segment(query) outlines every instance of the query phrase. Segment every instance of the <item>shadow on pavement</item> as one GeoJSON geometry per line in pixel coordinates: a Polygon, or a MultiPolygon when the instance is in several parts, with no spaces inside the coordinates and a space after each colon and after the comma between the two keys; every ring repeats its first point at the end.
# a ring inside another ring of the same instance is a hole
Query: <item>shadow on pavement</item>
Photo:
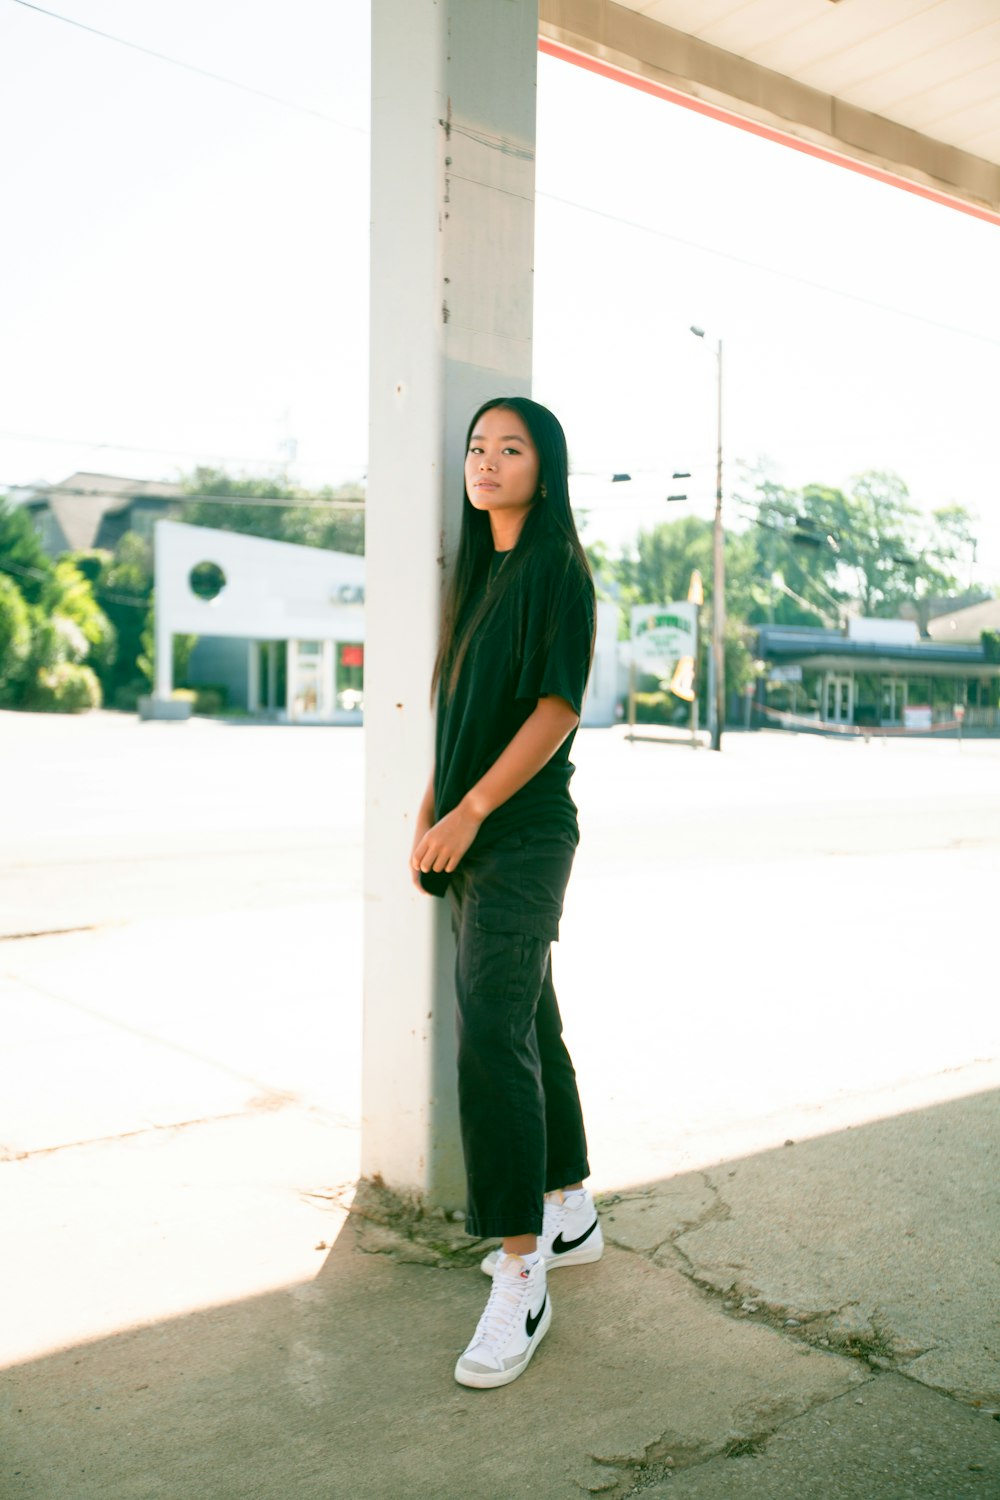
{"type": "Polygon", "coordinates": [[[553,1328],[523,1379],[497,1392],[471,1392],[453,1383],[452,1364],[475,1326],[488,1286],[478,1269],[440,1269],[398,1261],[388,1236],[379,1255],[362,1252],[349,1219],[314,1281],[144,1326],[11,1368],[4,1373],[3,1500],[312,1500],[521,1500],[571,1500],[583,1493],[725,1497],[987,1497],[1000,1485],[1000,1427],[990,1409],[1000,1396],[1000,1334],[996,1319],[1000,1094],[991,1092],[603,1197],[608,1252],[601,1263],[552,1274],[553,1328]]]}

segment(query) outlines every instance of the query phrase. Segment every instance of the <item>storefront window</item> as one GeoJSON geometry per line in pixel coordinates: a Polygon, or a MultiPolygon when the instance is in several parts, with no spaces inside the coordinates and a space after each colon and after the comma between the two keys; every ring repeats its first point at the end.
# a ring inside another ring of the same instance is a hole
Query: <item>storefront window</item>
{"type": "Polygon", "coordinates": [[[287,697],[287,641],[259,641],[257,646],[258,705],[261,709],[281,709],[286,707],[287,697]]]}
{"type": "Polygon", "coordinates": [[[355,711],[363,709],[364,647],[362,643],[343,643],[338,646],[336,674],[336,702],[339,709],[347,711],[355,711]]]}
{"type": "Polygon", "coordinates": [[[855,677],[854,722],[862,726],[874,726],[880,722],[879,679],[875,673],[857,673],[855,677]]]}
{"type": "Polygon", "coordinates": [[[935,723],[949,722],[954,718],[954,706],[962,701],[961,693],[964,684],[956,679],[942,677],[931,679],[931,692],[932,718],[935,723]]]}
{"type": "Polygon", "coordinates": [[[780,713],[794,712],[799,685],[796,681],[782,677],[776,680],[772,678],[765,681],[765,701],[767,709],[780,713]]]}
{"type": "Polygon", "coordinates": [[[905,684],[904,679],[892,676],[883,676],[881,683],[881,724],[889,726],[902,724],[905,684]]]}
{"type": "Polygon", "coordinates": [[[803,677],[800,692],[797,696],[797,712],[809,717],[815,718],[819,716],[820,701],[820,694],[822,690],[822,673],[803,666],[803,677]]]}
{"type": "Polygon", "coordinates": [[[930,728],[932,720],[931,678],[909,677],[906,682],[906,694],[904,714],[904,727],[915,730],[930,728]]]}

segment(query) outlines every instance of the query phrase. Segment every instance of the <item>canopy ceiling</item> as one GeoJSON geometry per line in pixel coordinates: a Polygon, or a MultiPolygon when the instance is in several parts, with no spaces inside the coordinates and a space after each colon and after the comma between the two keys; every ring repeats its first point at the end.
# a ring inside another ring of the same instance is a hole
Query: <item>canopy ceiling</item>
{"type": "Polygon", "coordinates": [[[544,49],[616,69],[793,138],[873,168],[1000,223],[1000,3],[996,0],[619,0],[540,0],[540,31],[544,49]]]}

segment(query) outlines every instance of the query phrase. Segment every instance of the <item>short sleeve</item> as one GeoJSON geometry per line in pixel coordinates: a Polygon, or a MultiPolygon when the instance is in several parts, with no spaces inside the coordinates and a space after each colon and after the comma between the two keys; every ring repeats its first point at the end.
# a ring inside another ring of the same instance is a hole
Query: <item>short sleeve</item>
{"type": "Polygon", "coordinates": [[[548,695],[557,695],[569,702],[578,716],[581,712],[590,669],[595,613],[593,583],[572,558],[560,568],[547,568],[534,580],[527,604],[523,654],[516,689],[517,699],[536,699],[548,695]]]}

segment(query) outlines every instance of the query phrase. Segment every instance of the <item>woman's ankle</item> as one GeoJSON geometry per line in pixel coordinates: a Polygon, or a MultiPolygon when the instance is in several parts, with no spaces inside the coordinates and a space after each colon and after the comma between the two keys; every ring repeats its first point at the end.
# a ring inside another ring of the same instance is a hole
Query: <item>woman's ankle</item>
{"type": "Polygon", "coordinates": [[[504,1237],[502,1243],[503,1253],[523,1256],[527,1254],[533,1254],[537,1249],[537,1235],[532,1234],[504,1237]]]}

